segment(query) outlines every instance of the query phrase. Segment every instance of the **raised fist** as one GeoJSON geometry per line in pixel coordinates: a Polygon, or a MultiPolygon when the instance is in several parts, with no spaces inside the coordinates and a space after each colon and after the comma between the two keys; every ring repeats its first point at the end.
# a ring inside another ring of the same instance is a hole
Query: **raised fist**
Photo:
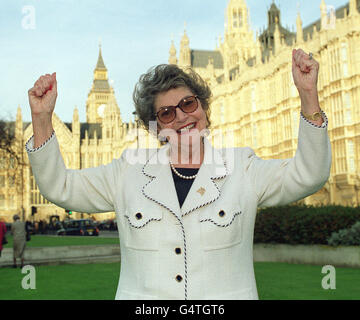
{"type": "Polygon", "coordinates": [[[56,74],[55,71],[52,75],[48,74],[42,76],[37,80],[32,88],[28,90],[29,103],[31,108],[32,115],[48,114],[51,115],[55,107],[56,100],[57,96],[57,87],[56,74]]]}
{"type": "Polygon", "coordinates": [[[302,49],[297,49],[299,50],[294,49],[292,53],[292,71],[294,82],[300,94],[308,92],[317,92],[317,87],[319,68],[319,63],[313,58],[309,54],[305,53],[302,49]]]}

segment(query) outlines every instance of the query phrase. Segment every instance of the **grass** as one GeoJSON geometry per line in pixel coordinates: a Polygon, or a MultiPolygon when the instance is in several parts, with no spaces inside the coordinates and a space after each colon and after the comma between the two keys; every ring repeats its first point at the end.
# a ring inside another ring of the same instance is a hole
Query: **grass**
{"type": "MultiPolygon", "coordinates": [[[[118,262],[109,264],[68,265],[50,266],[36,266],[36,290],[23,290],[20,283],[26,274],[22,274],[20,269],[0,268],[0,300],[18,299],[23,300],[35,299],[40,300],[46,299],[53,300],[81,300],[94,299],[98,300],[109,299],[113,301],[117,287],[120,267],[118,262]]],[[[262,262],[254,264],[259,296],[263,300],[341,300],[360,299],[360,274],[359,269],[347,268],[336,268],[336,290],[323,290],[320,283],[325,275],[321,273],[322,266],[300,265],[281,263],[262,262]]]]}
{"type": "Polygon", "coordinates": [[[323,266],[265,262],[260,263],[255,263],[255,271],[259,295],[259,298],[265,300],[271,299],[272,300],[360,300],[360,270],[356,268],[335,268],[336,274],[335,280],[336,282],[336,289],[323,289],[321,284],[322,280],[327,274],[321,273],[323,266]]]}
{"type": "Polygon", "coordinates": [[[48,266],[35,266],[36,278],[36,289],[23,289],[21,285],[23,278],[27,275],[21,273],[21,269],[4,268],[0,269],[0,300],[86,300],[90,299],[103,300],[113,300],[115,296],[119,273],[120,268],[119,263],[113,263],[109,264],[68,265],[48,266]]]}
{"type": "MultiPolygon", "coordinates": [[[[50,236],[36,235],[32,235],[31,240],[27,242],[27,247],[49,247],[60,246],[83,245],[98,245],[115,244],[119,244],[119,238],[102,238],[94,236],[93,237],[89,236],[50,236]]],[[[11,235],[7,235],[8,244],[2,247],[5,248],[12,248],[13,244],[13,239],[11,235]]]]}

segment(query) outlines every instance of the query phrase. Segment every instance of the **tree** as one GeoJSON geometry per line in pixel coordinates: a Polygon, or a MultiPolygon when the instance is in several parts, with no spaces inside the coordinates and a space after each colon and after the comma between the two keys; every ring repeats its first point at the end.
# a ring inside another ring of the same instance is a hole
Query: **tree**
{"type": "Polygon", "coordinates": [[[21,135],[17,138],[16,131],[16,122],[12,121],[5,121],[4,119],[0,119],[0,174],[2,173],[8,176],[10,188],[15,188],[16,194],[20,195],[21,203],[21,213],[24,219],[23,198],[24,182],[24,169],[28,166],[25,162],[23,158],[22,126],[21,122],[21,135]]]}

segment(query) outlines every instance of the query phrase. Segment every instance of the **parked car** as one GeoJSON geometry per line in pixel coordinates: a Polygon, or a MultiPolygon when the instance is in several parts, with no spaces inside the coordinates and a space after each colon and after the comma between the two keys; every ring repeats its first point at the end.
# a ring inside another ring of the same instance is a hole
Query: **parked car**
{"type": "Polygon", "coordinates": [[[98,236],[99,234],[99,230],[95,225],[93,221],[89,219],[81,219],[77,220],[70,220],[63,222],[63,228],[57,231],[57,235],[70,235],[89,236],[98,236]]]}
{"type": "Polygon", "coordinates": [[[108,219],[97,223],[97,225],[100,231],[101,230],[112,231],[116,231],[117,229],[117,221],[112,219],[108,219]]]}

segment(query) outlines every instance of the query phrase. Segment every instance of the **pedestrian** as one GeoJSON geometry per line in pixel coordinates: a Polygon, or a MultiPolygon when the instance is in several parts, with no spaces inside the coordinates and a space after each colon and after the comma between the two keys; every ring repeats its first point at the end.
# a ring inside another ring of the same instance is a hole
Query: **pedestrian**
{"type": "Polygon", "coordinates": [[[37,221],[36,220],[33,224],[33,229],[35,234],[38,234],[39,232],[39,222],[37,221]]]}
{"type": "Polygon", "coordinates": [[[20,221],[20,216],[16,214],[12,217],[14,221],[11,227],[11,233],[13,236],[13,267],[16,268],[17,266],[16,259],[19,258],[21,259],[21,268],[23,267],[24,263],[24,253],[26,245],[26,229],[25,222],[20,221]]]}
{"type": "Polygon", "coordinates": [[[192,70],[184,70],[175,65],[162,65],[152,68],[140,78],[133,95],[136,111],[144,128],[155,134],[164,144],[161,148],[148,150],[128,150],[108,165],[79,170],[66,169],[60,150],[58,141],[52,125],[52,116],[57,96],[56,74],[41,76],[28,92],[32,116],[33,136],[25,143],[33,173],[40,191],[45,198],[61,207],[80,212],[93,213],[115,211],[121,248],[121,271],[116,299],[258,299],[253,263],[253,236],[257,207],[284,205],[299,200],[316,192],[326,183],[330,174],[331,160],[331,149],[327,129],[327,117],[320,108],[317,89],[319,64],[312,56],[300,49],[292,51],[292,75],[301,99],[300,123],[297,150],[293,158],[266,160],[257,157],[251,147],[214,149],[206,135],[210,127],[210,104],[211,92],[206,82],[192,70]]]}
{"type": "Polygon", "coordinates": [[[5,222],[3,218],[1,216],[0,221],[0,256],[1,258],[1,254],[3,247],[3,240],[6,240],[6,234],[7,230],[5,222]]]}

